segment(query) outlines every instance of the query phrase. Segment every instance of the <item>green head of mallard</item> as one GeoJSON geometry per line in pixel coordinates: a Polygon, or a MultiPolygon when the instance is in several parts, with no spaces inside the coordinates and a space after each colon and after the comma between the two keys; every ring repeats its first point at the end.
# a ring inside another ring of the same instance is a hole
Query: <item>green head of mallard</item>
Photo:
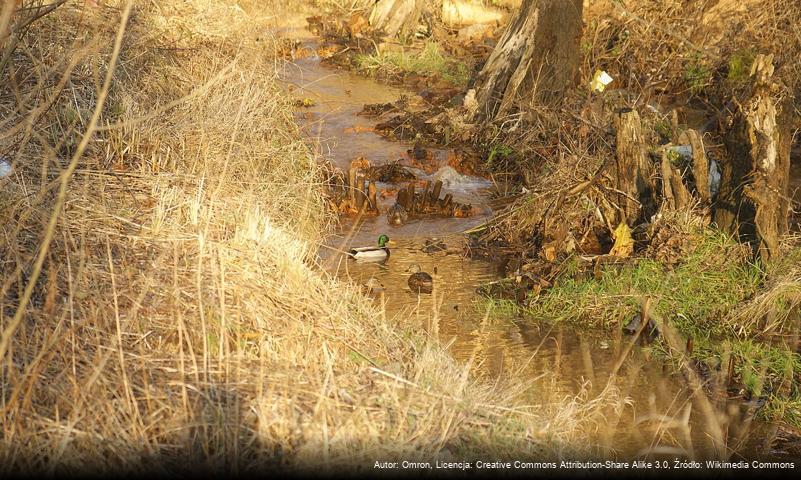
{"type": "Polygon", "coordinates": [[[378,244],[379,248],[383,248],[386,247],[389,242],[389,237],[385,234],[383,234],[378,237],[378,244]]]}

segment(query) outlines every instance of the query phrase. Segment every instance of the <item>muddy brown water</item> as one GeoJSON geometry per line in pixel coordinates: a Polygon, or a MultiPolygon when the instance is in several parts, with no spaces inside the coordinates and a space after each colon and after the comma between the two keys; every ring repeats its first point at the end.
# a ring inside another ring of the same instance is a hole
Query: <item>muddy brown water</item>
{"type": "MultiPolygon", "coordinates": [[[[481,214],[467,219],[430,218],[414,220],[400,227],[389,227],[385,216],[360,219],[343,218],[339,231],[327,238],[320,252],[321,264],[336,276],[363,285],[371,281],[379,281],[383,289],[370,295],[384,307],[388,316],[396,315],[425,332],[437,336],[457,360],[474,362],[477,374],[490,378],[512,376],[532,384],[532,401],[552,401],[582,392],[589,398],[599,394],[609,381],[612,372],[630,338],[619,332],[589,332],[496,310],[488,318],[488,302],[475,292],[479,285],[500,279],[497,265],[461,256],[464,239],[462,232],[485,221],[492,213],[488,196],[492,183],[478,177],[462,177],[443,188],[458,201],[480,206],[481,214]],[[347,259],[339,252],[353,246],[375,245],[379,234],[387,234],[393,241],[390,258],[384,263],[362,263],[347,259]],[[415,264],[434,275],[434,293],[418,295],[409,289],[407,268],[415,264]],[[448,247],[445,252],[425,253],[422,249],[426,238],[439,237],[448,247]],[[547,384],[549,392],[545,399],[540,390],[547,384]]],[[[357,115],[366,103],[394,102],[402,95],[415,96],[415,92],[380,84],[368,78],[324,66],[315,55],[285,64],[280,77],[289,95],[296,99],[312,99],[313,105],[296,111],[296,119],[307,141],[319,156],[344,169],[353,158],[364,156],[377,166],[404,157],[411,144],[389,141],[370,130],[381,120],[357,115]]],[[[599,425],[598,442],[604,445],[604,455],[620,459],[641,457],[661,451],[669,457],[704,456],[709,444],[707,424],[692,401],[682,375],[671,374],[662,362],[651,358],[649,351],[638,346],[631,351],[619,371],[617,383],[623,400],[620,411],[612,415],[604,425],[599,425]],[[678,417],[692,404],[689,425],[694,451],[690,451],[679,430],[662,427],[652,420],[661,416],[678,417]]],[[[749,420],[751,435],[741,440],[736,424],[754,412],[745,405],[722,399],[716,405],[734,419],[729,428],[731,446],[739,444],[734,459],[763,457],[762,437],[772,426],[749,420]]],[[[313,51],[318,40],[302,28],[288,28],[278,34],[298,39],[313,51]]],[[[788,448],[767,452],[773,458],[797,455],[788,448]]],[[[435,157],[445,166],[447,150],[434,150],[435,157]]],[[[379,202],[382,213],[389,205],[389,199],[379,202]]]]}

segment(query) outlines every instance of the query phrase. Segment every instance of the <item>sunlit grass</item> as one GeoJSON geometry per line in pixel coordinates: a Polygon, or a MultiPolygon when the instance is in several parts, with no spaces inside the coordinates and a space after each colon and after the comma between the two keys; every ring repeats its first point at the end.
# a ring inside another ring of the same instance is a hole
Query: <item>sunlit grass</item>
{"type": "Polygon", "coordinates": [[[410,73],[427,76],[436,75],[456,86],[465,87],[469,80],[470,72],[468,67],[465,63],[442,52],[441,47],[429,40],[421,51],[386,52],[369,55],[357,55],[354,60],[357,68],[370,74],[384,76],[399,76],[410,73]]]}
{"type": "MultiPolygon", "coordinates": [[[[83,2],[73,2],[31,30],[30,59],[14,66],[22,77],[41,80],[24,83],[20,94],[0,83],[0,103],[6,127],[20,125],[19,134],[1,137],[0,150],[15,160],[15,178],[0,190],[1,330],[9,352],[0,371],[0,471],[79,473],[155,470],[251,471],[276,465],[342,467],[369,465],[377,458],[432,459],[448,445],[493,454],[511,443],[523,454],[560,455],[563,448],[592,452],[592,439],[572,446],[565,443],[592,430],[584,420],[598,410],[577,401],[558,405],[559,416],[546,417],[521,394],[532,384],[514,379],[489,383],[475,377],[433,338],[399,318],[388,318],[354,285],[332,279],[317,266],[317,248],[335,220],[328,215],[322,191],[324,171],[298,132],[289,96],[279,88],[271,43],[255,40],[272,25],[274,11],[260,2],[193,0],[135,3],[116,71],[107,63],[120,12],[115,2],[102,2],[100,10],[83,12],[83,2]],[[95,133],[66,190],[64,211],[53,209],[51,181],[59,178],[67,138],[83,138],[82,117],[97,111],[96,80],[112,70],[115,76],[101,131],[95,133]],[[37,119],[32,99],[47,99],[64,66],[62,52],[80,67],[61,97],[37,119]],[[47,257],[29,303],[20,306],[20,293],[28,286],[31,261],[44,253],[47,257]],[[514,437],[520,432],[546,429],[549,441],[514,437]],[[80,24],[80,38],[93,38],[92,48],[78,49],[71,44],[80,24]],[[53,242],[43,247],[44,227],[55,217],[53,242]],[[19,327],[4,334],[15,312],[22,312],[19,327]],[[496,421],[516,425],[515,429],[492,428],[496,421]]],[[[541,388],[537,393],[547,403],[550,392],[541,388]]]]}
{"type": "Polygon", "coordinates": [[[624,266],[608,266],[603,268],[600,279],[576,279],[565,276],[559,279],[556,286],[532,303],[528,310],[533,316],[558,321],[578,321],[586,325],[613,327],[621,326],[639,311],[641,299],[646,295],[654,299],[653,308],[663,317],[686,319],[686,328],[694,328],[714,334],[730,333],[724,320],[730,310],[757,292],[764,275],[757,265],[727,255],[738,249],[736,243],[719,233],[707,230],[699,239],[698,246],[672,270],[656,260],[639,258],[624,266]]]}
{"type": "MultiPolygon", "coordinates": [[[[769,341],[769,337],[755,338],[762,333],[759,319],[770,315],[774,330],[792,332],[795,313],[801,299],[801,288],[797,271],[801,249],[796,246],[787,248],[785,256],[770,265],[754,264],[743,252],[743,247],[723,234],[708,228],[695,234],[694,247],[677,265],[670,267],[650,258],[638,258],[621,267],[609,266],[603,268],[600,278],[576,279],[570,271],[559,278],[553,288],[530,300],[529,306],[520,310],[532,318],[552,322],[567,322],[589,328],[620,329],[640,310],[642,298],[650,298],[652,311],[667,321],[684,337],[693,339],[694,346],[691,358],[715,369],[725,369],[724,359],[734,358],[736,380],[752,395],[770,395],[769,403],[781,398],[773,393],[779,390],[788,375],[801,371],[801,358],[782,344],[769,341]],[[744,320],[742,312],[749,312],[750,318],[744,320]]],[[[660,342],[650,347],[679,369],[684,352],[673,352],[660,342]]],[[[776,416],[796,411],[773,405],[761,413],[767,418],[796,422],[798,415],[776,416]]],[[[782,404],[794,404],[799,401],[798,392],[793,392],[794,396],[781,400],[782,404]]],[[[498,301],[498,308],[506,310],[511,307],[507,301],[498,301]]]]}

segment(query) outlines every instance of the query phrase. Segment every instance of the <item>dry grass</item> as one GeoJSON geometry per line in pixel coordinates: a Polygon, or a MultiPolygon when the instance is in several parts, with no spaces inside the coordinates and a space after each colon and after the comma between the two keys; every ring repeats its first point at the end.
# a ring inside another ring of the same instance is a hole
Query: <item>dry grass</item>
{"type": "Polygon", "coordinates": [[[749,300],[745,305],[731,312],[726,321],[733,325],[738,325],[741,330],[759,329],[765,332],[770,332],[787,337],[797,336],[799,331],[799,310],[801,306],[801,238],[797,234],[785,236],[782,248],[785,256],[770,264],[766,272],[766,283],[760,293],[749,300]]]}
{"type": "Polygon", "coordinates": [[[616,78],[616,87],[645,92],[647,96],[664,92],[671,96],[681,92],[688,94],[704,92],[705,96],[726,96],[734,86],[731,81],[745,80],[750,64],[743,69],[744,76],[733,78],[729,76],[744,52],[777,54],[777,75],[788,83],[790,87],[797,86],[798,64],[796,60],[801,49],[801,38],[796,27],[801,19],[801,8],[794,0],[776,0],[763,2],[755,0],[707,2],[640,0],[622,3],[605,0],[591,1],[586,15],[588,22],[584,40],[585,58],[585,73],[588,78],[596,68],[604,68],[616,78]]]}
{"type": "MultiPolygon", "coordinates": [[[[670,128],[670,110],[678,109],[681,124],[690,123],[690,115],[701,112],[702,124],[708,120],[705,141],[713,158],[726,159],[718,124],[726,121],[731,99],[746,85],[754,53],[777,53],[777,77],[793,91],[799,92],[798,73],[801,42],[796,26],[801,15],[798,3],[786,1],[764,2],[693,2],[642,0],[626,2],[608,2],[592,1],[586,13],[583,78],[588,79],[596,67],[609,71],[616,81],[602,96],[581,92],[567,97],[560,112],[538,109],[527,124],[520,114],[501,119],[505,124],[495,130],[484,129],[488,144],[510,145],[517,154],[511,170],[527,182],[527,190],[482,231],[485,239],[503,241],[525,252],[522,259],[535,264],[545,245],[557,239],[560,227],[566,227],[579,246],[596,231],[614,229],[606,220],[615,209],[615,180],[598,168],[614,159],[613,110],[624,106],[638,110],[644,121],[648,144],[656,148],[664,128],[670,128]]],[[[695,338],[693,360],[712,365],[734,360],[733,375],[754,398],[764,394],[768,405],[758,413],[761,417],[798,426],[798,326],[801,285],[797,239],[786,238],[785,257],[766,266],[749,261],[732,242],[703,228],[703,235],[689,251],[683,247],[659,252],[653,224],[635,230],[635,240],[650,244],[631,264],[616,272],[614,266],[595,278],[574,280],[571,261],[557,263],[565,273],[554,288],[531,300],[530,316],[620,328],[637,310],[642,296],[654,296],[654,311],[686,338],[695,338]]],[[[697,211],[683,219],[663,217],[659,223],[669,226],[664,237],[686,238],[690,224],[698,222],[697,211]]],[[[676,348],[665,348],[670,359],[677,360],[676,348]]]]}
{"type": "Polygon", "coordinates": [[[457,365],[442,348],[397,319],[387,319],[352,287],[324,276],[315,266],[315,250],[328,222],[320,194],[318,165],[298,137],[287,101],[276,88],[272,41],[256,40],[282,11],[261,4],[210,0],[135,2],[115,61],[115,38],[127,7],[124,1],[93,10],[73,1],[34,26],[13,58],[9,84],[0,90],[0,153],[15,165],[12,181],[0,189],[0,268],[3,280],[0,301],[0,471],[98,472],[113,471],[220,469],[236,473],[271,466],[345,466],[392,458],[434,458],[442,449],[556,458],[570,448],[581,455],[594,452],[585,434],[599,426],[598,406],[615,404],[614,391],[590,403],[540,392],[537,406],[525,403],[536,384],[513,379],[488,385],[473,379],[471,365],[457,365]]]}

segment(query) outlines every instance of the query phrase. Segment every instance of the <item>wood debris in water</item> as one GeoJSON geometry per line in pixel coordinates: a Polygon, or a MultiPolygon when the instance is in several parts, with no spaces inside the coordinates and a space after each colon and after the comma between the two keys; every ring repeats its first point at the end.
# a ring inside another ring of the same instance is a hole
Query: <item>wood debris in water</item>
{"type": "Polygon", "coordinates": [[[379,214],[377,199],[378,190],[374,181],[366,178],[363,170],[370,167],[369,160],[360,157],[351,161],[347,174],[340,171],[332,172],[328,182],[328,188],[331,204],[335,211],[346,214],[375,215],[379,214]]]}
{"type": "Polygon", "coordinates": [[[464,204],[454,201],[452,194],[446,194],[441,198],[443,185],[441,181],[437,181],[433,184],[428,180],[422,192],[416,192],[415,184],[411,183],[405,188],[399,191],[396,199],[396,203],[405,209],[407,213],[414,215],[433,215],[463,218],[468,217],[473,215],[473,209],[471,204],[464,204]]]}

